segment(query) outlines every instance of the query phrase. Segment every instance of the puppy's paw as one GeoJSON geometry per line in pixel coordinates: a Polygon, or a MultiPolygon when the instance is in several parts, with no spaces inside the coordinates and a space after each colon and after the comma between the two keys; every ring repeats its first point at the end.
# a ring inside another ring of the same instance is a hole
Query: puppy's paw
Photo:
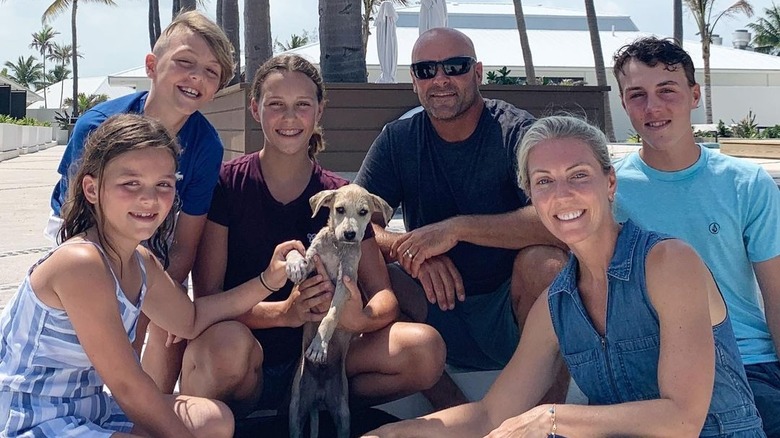
{"type": "Polygon", "coordinates": [[[305,353],[307,359],[312,362],[316,364],[322,364],[326,362],[327,358],[327,352],[328,342],[321,339],[319,333],[312,341],[305,353]]]}
{"type": "Polygon", "coordinates": [[[287,254],[286,261],[286,272],[288,279],[297,284],[303,281],[308,273],[309,262],[297,251],[291,251],[287,254]]]}

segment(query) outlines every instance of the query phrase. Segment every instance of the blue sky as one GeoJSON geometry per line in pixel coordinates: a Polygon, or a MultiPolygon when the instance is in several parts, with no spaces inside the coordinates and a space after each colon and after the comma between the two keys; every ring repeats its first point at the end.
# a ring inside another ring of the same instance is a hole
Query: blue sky
{"type": "MultiPolygon", "coordinates": [[[[141,66],[145,55],[149,50],[147,27],[147,14],[148,2],[144,0],[116,0],[120,6],[114,7],[88,3],[83,0],[79,2],[78,19],[79,44],[84,57],[79,63],[80,76],[99,76],[141,66]]],[[[15,62],[19,56],[35,55],[34,51],[28,47],[31,40],[30,34],[41,28],[41,14],[53,0],[6,0],[0,4],[0,65],[9,60],[15,62]]],[[[640,30],[661,35],[672,35],[672,0],[595,0],[597,11],[630,15],[640,30]],[[668,9],[659,6],[668,3],[668,9]]],[[[318,0],[270,0],[273,36],[282,41],[288,40],[292,33],[301,34],[303,30],[314,31],[318,25],[318,0]]],[[[773,0],[751,0],[756,12],[753,18],[740,17],[721,20],[715,31],[724,37],[724,44],[731,44],[731,32],[762,16],[763,9],[771,6],[773,0]]],[[[583,0],[525,0],[524,5],[541,5],[583,10],[583,0]]],[[[59,17],[50,24],[61,33],[55,39],[61,43],[70,43],[70,12],[59,17]]],[[[686,39],[697,39],[694,20],[686,10],[684,28],[686,39]]],[[[163,28],[170,20],[171,0],[160,0],[160,4],[163,28]]],[[[213,17],[216,0],[206,0],[205,12],[213,17]]],[[[719,10],[733,3],[733,0],[718,0],[717,6],[719,10]]]]}

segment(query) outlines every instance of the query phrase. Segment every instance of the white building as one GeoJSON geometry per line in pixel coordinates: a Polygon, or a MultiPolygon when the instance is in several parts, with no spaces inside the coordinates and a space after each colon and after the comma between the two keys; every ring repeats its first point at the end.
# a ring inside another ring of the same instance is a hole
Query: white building
{"type": "MultiPolygon", "coordinates": [[[[711,48],[711,64],[713,91],[713,113],[715,121],[722,120],[728,124],[743,118],[752,110],[759,125],[774,125],[780,122],[780,57],[715,45],[711,48]]],[[[593,55],[584,11],[541,7],[523,6],[537,76],[552,77],[583,78],[588,85],[596,85],[593,55]]],[[[483,63],[485,72],[496,70],[505,66],[511,70],[511,76],[525,76],[523,61],[512,2],[497,0],[493,3],[466,1],[448,2],[448,25],[465,33],[473,40],[478,58],[483,63]]],[[[613,55],[622,46],[650,33],[640,32],[629,16],[613,16],[601,14],[599,18],[600,35],[609,84],[612,88],[610,99],[616,137],[623,140],[633,131],[620,103],[617,85],[611,72],[613,55]]],[[[398,9],[398,81],[410,82],[408,70],[411,59],[411,49],[418,35],[417,21],[419,6],[398,9]]],[[[372,32],[368,43],[367,63],[370,83],[376,81],[379,75],[376,32],[372,32]]],[[[697,81],[703,86],[703,63],[699,41],[686,40],[683,45],[693,59],[697,72],[697,81]]],[[[318,64],[320,57],[320,45],[317,43],[291,50],[318,64]]],[[[705,123],[703,102],[693,115],[693,123],[705,123]]]]}
{"type": "MultiPolygon", "coordinates": [[[[108,77],[103,76],[101,77],[82,77],[78,79],[79,94],[83,93],[88,96],[92,94],[98,95],[105,94],[111,99],[136,92],[133,88],[125,86],[117,86],[109,84],[108,77]]],[[[46,102],[42,99],[29,105],[28,110],[45,108],[58,110],[64,106],[63,103],[67,98],[72,98],[73,79],[69,78],[46,87],[46,102]]],[[[39,96],[44,97],[44,90],[42,89],[36,92],[39,96]]]]}

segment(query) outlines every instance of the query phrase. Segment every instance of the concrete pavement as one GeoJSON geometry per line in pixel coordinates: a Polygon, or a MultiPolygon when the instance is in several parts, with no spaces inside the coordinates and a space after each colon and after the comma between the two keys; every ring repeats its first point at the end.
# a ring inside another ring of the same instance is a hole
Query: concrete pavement
{"type": "Polygon", "coordinates": [[[43,230],[50,212],[49,199],[54,185],[59,179],[56,169],[66,146],[55,146],[49,148],[0,162],[0,310],[4,307],[18,287],[30,266],[36,262],[52,245],[43,237],[43,230]]]}

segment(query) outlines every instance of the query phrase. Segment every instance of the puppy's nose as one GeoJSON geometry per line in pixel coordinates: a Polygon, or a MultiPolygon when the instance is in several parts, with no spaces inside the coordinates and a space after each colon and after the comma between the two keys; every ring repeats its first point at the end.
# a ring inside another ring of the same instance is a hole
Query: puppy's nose
{"type": "Polygon", "coordinates": [[[356,232],[354,231],[345,231],[344,234],[345,239],[350,240],[350,241],[354,239],[356,235],[356,232]]]}

